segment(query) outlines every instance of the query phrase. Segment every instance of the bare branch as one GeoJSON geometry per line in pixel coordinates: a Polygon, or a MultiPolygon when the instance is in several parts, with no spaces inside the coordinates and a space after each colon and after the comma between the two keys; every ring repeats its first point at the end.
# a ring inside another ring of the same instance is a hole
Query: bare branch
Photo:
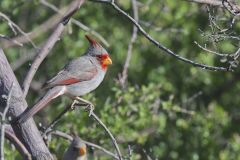
{"type": "Polygon", "coordinates": [[[12,68],[14,71],[18,69],[27,62],[31,60],[36,56],[36,52],[33,52],[36,50],[26,50],[25,48],[21,48],[20,50],[19,48],[19,55],[21,56],[10,64],[12,68]]]}
{"type": "Polygon", "coordinates": [[[68,106],[54,119],[44,130],[42,136],[44,137],[45,136],[50,132],[51,132],[54,127],[61,119],[65,114],[66,113],[70,110],[72,109],[71,106],[72,105],[68,106]]]}
{"type": "Polygon", "coordinates": [[[193,61],[183,57],[177,54],[171,50],[167,48],[154,39],[142,28],[140,24],[135,21],[131,16],[124,11],[117,5],[112,1],[106,0],[92,0],[90,1],[96,2],[105,3],[110,5],[117,11],[125,17],[138,28],[139,32],[153,44],[160,49],[166,53],[174,57],[179,60],[192,65],[193,66],[208,70],[215,71],[232,71],[228,68],[222,67],[211,66],[199,63],[193,61]]]}
{"type": "Polygon", "coordinates": [[[88,101],[85,100],[79,97],[76,97],[74,101],[71,106],[73,107],[76,106],[85,106],[88,111],[89,109],[89,116],[92,116],[104,129],[110,137],[113,144],[117,152],[117,153],[119,160],[122,160],[122,157],[121,152],[116,141],[114,137],[110,131],[106,126],[100,119],[93,111],[94,107],[93,104],[88,101]]]}
{"type": "Polygon", "coordinates": [[[198,3],[211,5],[213,6],[226,7],[226,5],[232,6],[232,8],[240,8],[239,5],[235,4],[232,0],[229,1],[229,0],[228,1],[224,0],[183,0],[185,1],[198,3]],[[225,4],[228,3],[230,4],[225,4]]]}
{"type": "Polygon", "coordinates": [[[23,157],[23,158],[28,160],[32,160],[32,158],[28,151],[22,143],[16,136],[10,125],[6,125],[5,134],[6,138],[12,143],[13,143],[16,148],[20,153],[23,157]]]}
{"type": "Polygon", "coordinates": [[[27,94],[30,86],[30,84],[38,68],[44,59],[48,54],[54,45],[59,39],[60,36],[64,29],[64,27],[68,22],[70,18],[80,7],[84,2],[84,0],[76,0],[74,4],[70,5],[70,6],[64,17],[61,20],[54,31],[43,46],[39,51],[28,72],[22,86],[23,90],[23,95],[25,98],[27,94]]]}
{"type": "MultiPolygon", "coordinates": [[[[138,30],[136,26],[134,24],[133,29],[133,30],[132,34],[131,39],[128,46],[127,56],[125,62],[122,74],[122,76],[119,80],[121,84],[123,87],[123,88],[125,87],[125,83],[128,75],[128,69],[132,55],[133,42],[134,43],[136,41],[137,37],[137,30],[138,30]]],[[[137,23],[139,19],[138,15],[138,11],[137,4],[136,0],[132,0],[133,16],[137,23]]]]}
{"type": "Polygon", "coordinates": [[[118,156],[119,160],[122,160],[122,156],[120,150],[116,141],[114,137],[110,131],[103,122],[99,119],[97,115],[94,114],[96,113],[92,113],[91,115],[104,129],[108,134],[110,137],[114,146],[116,149],[118,156]]]}
{"type": "Polygon", "coordinates": [[[207,52],[212,53],[219,56],[224,57],[228,56],[230,54],[225,54],[216,52],[211,50],[205,47],[207,46],[204,46],[204,47],[199,44],[198,42],[194,41],[194,45],[195,43],[198,47],[207,52]]]}
{"type": "MultiPolygon", "coordinates": [[[[96,148],[102,151],[108,155],[112,156],[113,158],[119,160],[119,159],[115,154],[100,146],[91,142],[90,142],[83,140],[82,141],[89,146],[96,148]]],[[[72,141],[73,137],[63,132],[56,130],[54,132],[54,130],[50,133],[53,135],[54,135],[67,139],[67,140],[72,141]]]]}
{"type": "Polygon", "coordinates": [[[207,4],[215,6],[219,6],[223,7],[222,4],[223,3],[219,0],[184,0],[186,1],[198,3],[207,4]]]}
{"type": "MultiPolygon", "coordinates": [[[[108,47],[110,46],[108,42],[105,40],[103,36],[102,36],[97,32],[93,30],[79,21],[73,18],[72,17],[71,22],[74,24],[86,31],[89,32],[98,38],[99,38],[99,39],[104,45],[108,47]]],[[[40,0],[40,3],[50,8],[56,12],[62,15],[62,14],[61,10],[54,5],[50,3],[45,0],[40,0]]]]}
{"type": "Polygon", "coordinates": [[[16,40],[10,38],[4,35],[0,34],[0,38],[4,39],[10,42],[15,45],[17,45],[21,47],[24,45],[16,40]]]}
{"type": "Polygon", "coordinates": [[[16,24],[12,21],[11,22],[10,18],[7,18],[9,17],[4,14],[5,13],[0,12],[0,17],[1,17],[8,21],[9,26],[15,34],[16,35],[17,34],[15,30],[15,28],[23,35],[25,36],[28,41],[32,44],[34,48],[37,48],[34,42],[29,38],[28,34],[27,34],[16,24]]]}
{"type": "Polygon", "coordinates": [[[222,4],[226,10],[230,12],[231,14],[235,16],[239,16],[240,14],[240,7],[239,6],[235,4],[236,3],[229,0],[222,0],[222,4]]]}
{"type": "MultiPolygon", "coordinates": [[[[0,91],[0,95],[8,95],[10,88],[11,84],[14,83],[12,93],[12,97],[10,101],[10,105],[9,112],[6,114],[12,118],[13,119],[20,115],[27,107],[27,104],[25,100],[22,95],[23,94],[19,84],[6,58],[2,50],[0,48],[0,86],[1,90],[0,91]]],[[[18,138],[24,145],[30,154],[32,155],[33,159],[40,160],[49,160],[53,159],[48,149],[44,143],[38,130],[32,118],[30,118],[26,123],[22,124],[15,124],[11,122],[11,125],[15,133],[15,134],[18,138]]],[[[0,105],[0,109],[4,111],[4,106],[0,105]]]]}
{"type": "MultiPolygon", "coordinates": [[[[12,91],[14,83],[12,83],[10,87],[10,89],[7,97],[5,97],[6,99],[6,105],[4,110],[1,116],[1,139],[0,137],[1,142],[0,145],[1,143],[0,148],[1,146],[0,153],[0,159],[3,160],[4,160],[4,144],[5,130],[6,120],[6,116],[10,106],[9,103],[10,105],[10,100],[12,95],[12,91]]],[[[3,96],[5,95],[2,95],[2,98],[4,98],[3,96]]]]}
{"type": "MultiPolygon", "coordinates": [[[[32,39],[34,39],[41,35],[45,32],[46,32],[56,26],[56,25],[59,21],[62,18],[58,15],[54,15],[51,17],[43,23],[36,28],[31,31],[28,33],[26,34],[32,39]]],[[[28,41],[25,36],[19,35],[21,36],[18,36],[12,39],[12,41],[16,41],[22,44],[27,43],[28,41]]],[[[4,49],[7,48],[13,47],[17,44],[11,43],[4,43],[4,42],[1,44],[4,49]]],[[[65,9],[64,7],[62,10],[65,9]]]]}
{"type": "Polygon", "coordinates": [[[70,107],[66,107],[53,121],[45,130],[43,133],[43,137],[44,136],[48,134],[52,131],[53,126],[59,121],[68,110],[72,109],[72,107],[79,106],[86,106],[90,113],[90,117],[91,115],[104,129],[108,134],[110,137],[114,146],[116,149],[118,155],[118,159],[121,160],[122,160],[122,156],[120,150],[116,141],[114,137],[110,131],[106,126],[98,117],[92,110],[92,107],[94,107],[89,105],[93,105],[86,102],[88,101],[82,99],[78,97],[78,98],[74,100],[74,101],[70,107]]]}

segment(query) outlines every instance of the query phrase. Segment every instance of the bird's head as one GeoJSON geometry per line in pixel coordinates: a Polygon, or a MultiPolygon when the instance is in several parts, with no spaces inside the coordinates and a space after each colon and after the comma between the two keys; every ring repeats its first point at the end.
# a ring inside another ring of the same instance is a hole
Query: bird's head
{"type": "Polygon", "coordinates": [[[87,147],[85,143],[78,137],[75,137],[72,143],[73,147],[73,149],[77,152],[79,156],[85,156],[87,153],[87,147]]]}
{"type": "Polygon", "coordinates": [[[87,54],[91,56],[96,57],[99,61],[103,69],[106,69],[108,65],[112,64],[112,61],[108,53],[105,48],[104,48],[95,40],[90,37],[90,36],[87,35],[85,36],[88,41],[89,41],[90,45],[88,49],[87,54]]]}

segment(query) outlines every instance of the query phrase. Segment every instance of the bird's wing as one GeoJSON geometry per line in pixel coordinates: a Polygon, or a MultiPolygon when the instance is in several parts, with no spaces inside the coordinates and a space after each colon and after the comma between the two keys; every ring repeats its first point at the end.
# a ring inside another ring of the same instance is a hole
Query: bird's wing
{"type": "Polygon", "coordinates": [[[70,61],[57,75],[47,82],[47,87],[52,87],[58,85],[68,85],[76,83],[83,81],[87,81],[92,79],[97,73],[98,72],[97,67],[88,57],[78,57],[80,58],[70,61]]]}

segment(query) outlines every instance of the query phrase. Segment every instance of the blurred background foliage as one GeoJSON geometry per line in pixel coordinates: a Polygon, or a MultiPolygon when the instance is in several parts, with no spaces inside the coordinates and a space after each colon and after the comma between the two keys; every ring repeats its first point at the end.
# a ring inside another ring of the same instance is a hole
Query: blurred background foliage
{"type": "MultiPolygon", "coordinates": [[[[124,89],[118,82],[125,60],[133,26],[128,20],[119,14],[108,5],[87,1],[73,17],[104,37],[110,46],[106,47],[112,57],[113,63],[109,68],[106,78],[100,87],[95,91],[83,97],[95,104],[95,112],[114,134],[126,159],[138,160],[151,159],[201,160],[205,159],[214,160],[240,160],[239,111],[240,98],[238,96],[240,89],[240,74],[238,69],[233,72],[213,72],[194,67],[179,61],[167,55],[152,44],[139,33],[134,46],[128,74],[128,81],[124,89]],[[128,145],[132,150],[132,157],[128,155],[128,145]]],[[[238,40],[225,39],[212,43],[211,39],[203,35],[201,31],[208,35],[212,32],[206,6],[185,1],[163,0],[140,0],[138,8],[140,23],[148,33],[158,41],[180,55],[201,63],[218,66],[228,66],[220,62],[221,58],[205,52],[194,44],[194,41],[206,45],[211,49],[226,53],[234,53],[238,47],[238,40]]],[[[32,86],[27,98],[30,107],[45,91],[40,89],[42,84],[60,70],[67,61],[83,54],[89,44],[83,36],[88,33],[70,22],[61,38],[40,67],[36,75],[32,86]]],[[[56,13],[36,0],[20,0],[16,1],[0,0],[0,11],[8,16],[26,32],[38,32],[39,26],[56,13]]],[[[81,109],[67,113],[55,128],[70,134],[74,131],[83,139],[100,145],[114,152],[111,141],[102,128],[92,119],[88,117],[88,113],[81,109]]],[[[50,106],[35,117],[36,121],[46,125],[71,102],[67,97],[61,97],[49,105],[50,106]]],[[[22,47],[13,47],[5,48],[5,53],[12,64],[17,61],[24,55],[30,56],[36,52],[29,42],[22,47]]],[[[49,146],[53,154],[60,159],[69,142],[61,138],[52,137],[49,146]]],[[[218,23],[222,28],[227,27],[230,14],[216,8],[209,9],[217,18],[225,19],[218,23]]],[[[21,84],[31,63],[31,59],[14,70],[21,84]]],[[[5,20],[0,19],[0,34],[11,37],[20,36],[21,34],[15,36],[5,20]]],[[[45,42],[52,30],[51,29],[32,39],[39,47],[45,42]]],[[[126,0],[115,2],[128,13],[132,16],[132,8],[131,1],[126,0]]],[[[6,151],[6,159],[19,159],[19,154],[8,144],[6,151]]],[[[70,0],[53,0],[47,1],[61,8],[69,4],[70,0]]],[[[106,160],[112,158],[95,149],[95,159],[106,160]]],[[[231,31],[238,34],[240,29],[238,22],[231,31]]]]}

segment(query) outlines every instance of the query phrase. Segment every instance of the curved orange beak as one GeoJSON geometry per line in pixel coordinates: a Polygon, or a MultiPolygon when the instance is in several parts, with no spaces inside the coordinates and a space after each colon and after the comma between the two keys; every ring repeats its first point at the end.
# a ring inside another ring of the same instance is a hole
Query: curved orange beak
{"type": "Polygon", "coordinates": [[[111,65],[112,63],[112,61],[110,57],[108,55],[107,57],[103,59],[102,64],[105,65],[111,65]]]}
{"type": "Polygon", "coordinates": [[[86,152],[87,152],[85,147],[81,147],[79,150],[79,154],[82,156],[86,154],[86,152]]]}

